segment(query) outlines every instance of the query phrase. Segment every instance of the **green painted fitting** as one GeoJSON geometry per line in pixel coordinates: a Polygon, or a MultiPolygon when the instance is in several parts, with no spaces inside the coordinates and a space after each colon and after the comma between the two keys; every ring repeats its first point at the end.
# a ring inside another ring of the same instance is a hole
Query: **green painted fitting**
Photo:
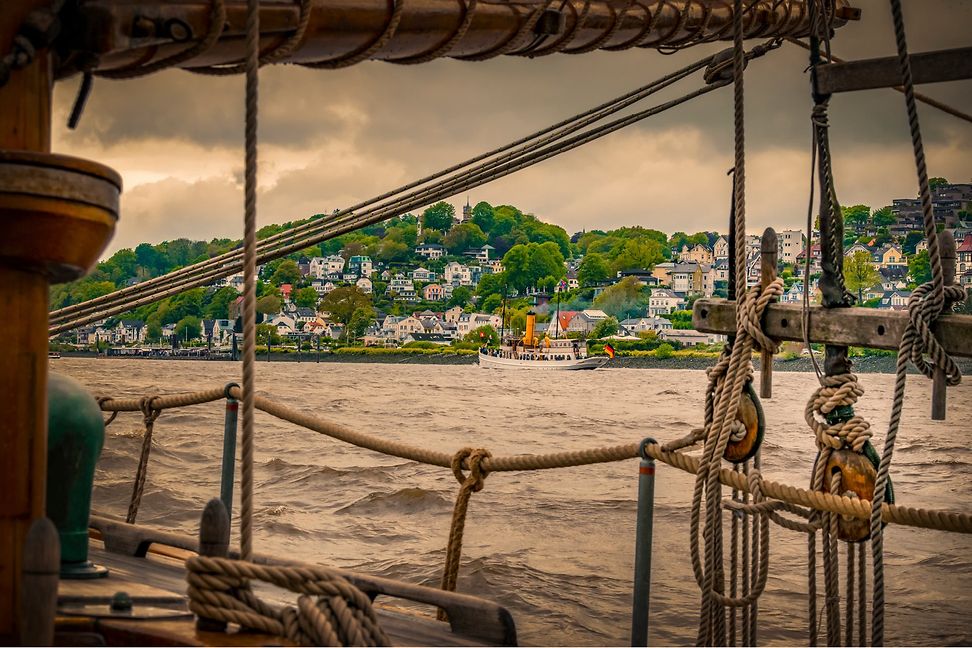
{"type": "Polygon", "coordinates": [[[56,525],[60,537],[62,578],[95,578],[106,575],[107,571],[88,562],[88,528],[95,467],[104,443],[104,424],[101,411],[96,401],[81,384],[72,378],[52,373],[48,381],[48,458],[46,503],[47,515],[56,525]]]}

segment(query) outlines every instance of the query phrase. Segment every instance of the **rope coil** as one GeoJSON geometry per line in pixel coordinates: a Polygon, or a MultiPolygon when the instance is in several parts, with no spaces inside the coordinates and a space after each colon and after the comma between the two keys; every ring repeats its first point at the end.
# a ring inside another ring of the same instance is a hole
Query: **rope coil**
{"type": "Polygon", "coordinates": [[[262,565],[240,560],[200,556],[193,556],[186,561],[189,602],[190,611],[202,617],[238,624],[244,627],[283,637],[302,646],[387,646],[391,643],[379,625],[369,597],[338,574],[323,567],[302,566],[298,567],[262,565]],[[259,580],[299,594],[296,606],[273,607],[257,597],[248,586],[250,580],[259,580]]]}

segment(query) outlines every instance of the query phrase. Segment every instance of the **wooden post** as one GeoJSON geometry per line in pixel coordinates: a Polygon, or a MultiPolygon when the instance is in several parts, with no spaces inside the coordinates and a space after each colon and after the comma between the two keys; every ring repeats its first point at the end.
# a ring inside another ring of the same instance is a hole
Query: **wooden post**
{"type": "MultiPolygon", "coordinates": [[[[778,245],[778,236],[773,228],[767,227],[762,235],[760,251],[761,255],[761,287],[765,290],[777,277],[778,245]]],[[[761,354],[760,389],[760,397],[766,399],[772,399],[772,378],[773,354],[763,349],[761,354]]]]}
{"type": "Polygon", "coordinates": [[[21,617],[20,640],[23,645],[34,646],[53,646],[60,564],[60,548],[58,532],[53,523],[45,516],[34,521],[27,535],[22,570],[24,588],[21,600],[21,617]]]}
{"type": "MultiPolygon", "coordinates": [[[[944,286],[948,286],[953,284],[955,280],[956,262],[956,244],[952,233],[948,231],[942,231],[938,236],[943,273],[944,286]]],[[[942,368],[936,367],[933,374],[932,397],[932,409],[931,416],[932,420],[946,420],[946,375],[942,368]]],[[[946,302],[946,307],[950,306],[950,302],[946,302]]]]}
{"type": "MultiPolygon", "coordinates": [[[[230,524],[226,509],[220,499],[214,498],[207,503],[201,518],[199,537],[199,552],[200,556],[217,557],[226,557],[228,553],[230,530],[230,524]]],[[[226,622],[202,617],[198,617],[196,623],[197,631],[223,632],[226,628],[226,622]]]]}
{"type": "MultiPolygon", "coordinates": [[[[23,591],[22,569],[26,534],[33,521],[44,515],[46,476],[46,435],[47,327],[48,281],[42,275],[25,270],[21,265],[0,261],[0,347],[0,389],[4,402],[4,415],[0,430],[0,586],[0,644],[17,643],[22,624],[19,613],[23,591]]],[[[40,50],[31,65],[11,72],[9,80],[0,90],[0,149],[49,152],[52,85],[51,60],[47,50],[40,50]]],[[[0,52],[7,53],[22,22],[31,10],[49,4],[44,0],[31,0],[27,2],[5,3],[0,15],[0,52]]],[[[0,228],[6,229],[6,214],[0,210],[0,228]]]]}

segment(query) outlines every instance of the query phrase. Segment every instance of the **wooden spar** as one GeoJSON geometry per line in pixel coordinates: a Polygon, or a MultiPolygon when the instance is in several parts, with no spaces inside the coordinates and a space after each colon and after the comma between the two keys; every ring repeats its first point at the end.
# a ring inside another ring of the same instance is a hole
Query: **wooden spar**
{"type": "MultiPolygon", "coordinates": [[[[33,521],[44,516],[46,477],[46,440],[47,322],[48,281],[43,277],[0,259],[0,333],[0,391],[4,399],[4,419],[0,429],[0,528],[0,644],[18,643],[22,627],[18,619],[22,601],[22,565],[25,537],[33,521]]],[[[0,149],[46,152],[50,150],[50,122],[52,89],[51,56],[43,49],[27,67],[11,73],[9,80],[0,90],[0,149]]],[[[8,52],[19,27],[31,9],[48,4],[45,0],[32,0],[28,2],[8,3],[0,13],[0,52],[8,52]]],[[[7,214],[0,208],[0,227],[6,228],[7,214]]]]}
{"type": "MultiPolygon", "coordinates": [[[[893,311],[859,307],[828,309],[814,305],[809,308],[809,338],[811,342],[842,346],[859,346],[896,351],[909,320],[909,314],[904,311],[893,311]]],[[[972,316],[955,314],[942,315],[931,326],[931,330],[947,353],[956,357],[972,357],[972,316]]],[[[735,303],[718,299],[699,299],[693,306],[693,326],[696,330],[709,333],[732,334],[735,330],[735,303]]],[[[763,316],[764,330],[769,337],[783,341],[803,341],[802,306],[794,304],[769,304],[763,316]]]]}
{"type": "MultiPolygon", "coordinates": [[[[761,285],[764,290],[777,278],[778,249],[778,236],[773,228],[769,227],[764,230],[761,240],[761,285]]],[[[772,380],[773,354],[765,350],[761,352],[760,397],[766,399],[772,398],[772,380]]]]}
{"type": "MultiPolygon", "coordinates": [[[[692,0],[643,0],[626,5],[616,0],[567,0],[550,4],[547,19],[538,20],[543,4],[533,0],[517,2],[478,0],[465,33],[460,33],[469,0],[408,0],[401,5],[400,22],[387,35],[396,0],[311,0],[309,24],[302,42],[284,61],[297,64],[339,63],[387,37],[387,41],[367,58],[395,62],[426,57],[487,58],[501,54],[538,56],[563,51],[574,54],[595,49],[654,48],[679,45],[705,37],[731,41],[732,3],[692,0]],[[460,36],[447,51],[438,51],[455,36],[460,36]]],[[[101,72],[150,63],[189,49],[204,38],[209,28],[212,3],[198,0],[172,0],[166,3],[128,0],[85,0],[80,7],[81,24],[98,30],[85,35],[82,25],[74,38],[75,49],[89,53],[101,72]]],[[[746,27],[747,37],[800,36],[807,34],[806,0],[758,0],[746,27]]],[[[243,58],[246,0],[226,0],[225,28],[216,44],[180,66],[191,67],[237,63],[243,58]]],[[[285,0],[261,5],[262,52],[271,52],[295,31],[300,13],[298,0],[285,0]]],[[[836,28],[859,15],[845,0],[834,0],[837,10],[836,28]]],[[[67,66],[59,76],[76,71],[67,66]]]]}

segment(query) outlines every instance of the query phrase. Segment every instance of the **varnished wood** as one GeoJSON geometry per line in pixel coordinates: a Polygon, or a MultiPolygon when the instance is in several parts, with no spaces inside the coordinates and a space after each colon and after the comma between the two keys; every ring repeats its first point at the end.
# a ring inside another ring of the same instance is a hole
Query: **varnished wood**
{"type": "MultiPolygon", "coordinates": [[[[777,278],[778,248],[778,236],[773,228],[769,227],[763,233],[761,241],[761,285],[764,290],[777,278]]],[[[772,399],[772,372],[773,354],[763,349],[761,353],[760,397],[766,399],[772,399]]]]}
{"type": "MultiPolygon", "coordinates": [[[[513,44],[511,53],[540,54],[561,44],[569,51],[589,47],[611,48],[632,45],[651,47],[684,39],[697,31],[731,40],[731,3],[710,3],[708,12],[697,2],[639,2],[622,11],[610,0],[566,0],[553,6],[562,12],[563,30],[537,42],[530,31],[513,44]]],[[[126,0],[88,0],[82,7],[91,24],[105,25],[103,30],[88,39],[103,71],[158,60],[188,49],[206,34],[210,22],[211,3],[194,0],[171,0],[161,9],[159,4],[126,0]],[[138,25],[161,24],[172,17],[183,21],[193,35],[189,41],[177,44],[153,27],[143,31],[138,25]]],[[[314,0],[311,4],[310,22],[303,42],[286,61],[300,63],[333,61],[365,49],[378,39],[388,22],[391,3],[386,0],[314,0]]],[[[391,39],[370,58],[391,61],[420,57],[434,51],[461,25],[465,3],[458,0],[409,0],[404,3],[398,28],[391,39]]],[[[492,53],[515,38],[537,3],[525,2],[479,2],[467,31],[447,55],[451,56],[474,56],[492,53]]],[[[216,45],[182,66],[188,67],[239,62],[244,57],[245,1],[226,0],[226,29],[216,45]]],[[[767,37],[780,26],[792,26],[794,34],[806,33],[807,13],[801,3],[783,3],[761,0],[746,22],[747,36],[767,37]]],[[[300,8],[297,1],[266,3],[261,7],[262,51],[268,51],[285,40],[296,26],[300,8]]],[[[833,26],[840,27],[845,21],[837,18],[833,26]]],[[[838,5],[847,6],[846,0],[838,0],[838,5]]]]}
{"type": "Polygon", "coordinates": [[[24,645],[37,646],[47,646],[53,644],[60,565],[60,545],[57,529],[47,517],[35,519],[28,533],[23,564],[23,580],[24,586],[21,611],[22,625],[20,633],[20,640],[24,645]]]}
{"type": "MultiPolygon", "coordinates": [[[[857,307],[837,309],[827,309],[816,306],[810,306],[810,342],[838,345],[851,345],[896,351],[908,322],[908,314],[904,312],[857,307]]],[[[951,314],[942,316],[930,328],[946,352],[955,357],[972,357],[972,316],[951,314]]],[[[735,304],[721,299],[700,299],[695,303],[693,311],[693,327],[697,330],[711,333],[732,334],[735,330],[735,304]]],[[[789,304],[771,304],[764,315],[764,331],[776,340],[803,341],[802,306],[789,304]]]]}
{"type": "MultiPolygon", "coordinates": [[[[861,499],[873,500],[876,477],[876,469],[867,457],[850,449],[845,448],[832,452],[826,468],[826,476],[820,490],[829,493],[832,475],[839,472],[841,476],[841,495],[852,493],[861,499]]],[[[870,534],[870,523],[867,519],[838,516],[838,539],[850,542],[858,542],[867,539],[870,534]]]]}
{"type": "Polygon", "coordinates": [[[750,395],[748,390],[743,393],[736,418],[746,427],[746,433],[742,440],[736,442],[730,441],[727,445],[723,455],[726,460],[735,463],[740,463],[752,457],[757,449],[757,445],[760,441],[759,417],[757,408],[750,395]]]}
{"type": "MultiPolygon", "coordinates": [[[[19,611],[22,604],[22,562],[25,537],[33,521],[43,516],[46,478],[46,424],[47,318],[48,284],[44,278],[13,267],[0,265],[0,361],[0,389],[5,405],[3,421],[0,425],[0,578],[0,643],[18,640],[21,627],[19,611]]],[[[0,88],[0,149],[50,151],[51,131],[52,64],[48,51],[37,51],[34,62],[23,69],[12,71],[8,82],[0,88]]],[[[0,13],[0,52],[7,54],[23,20],[32,9],[47,5],[46,0],[5,3],[0,13]]],[[[0,231],[5,230],[4,214],[0,211],[0,231]]]]}

